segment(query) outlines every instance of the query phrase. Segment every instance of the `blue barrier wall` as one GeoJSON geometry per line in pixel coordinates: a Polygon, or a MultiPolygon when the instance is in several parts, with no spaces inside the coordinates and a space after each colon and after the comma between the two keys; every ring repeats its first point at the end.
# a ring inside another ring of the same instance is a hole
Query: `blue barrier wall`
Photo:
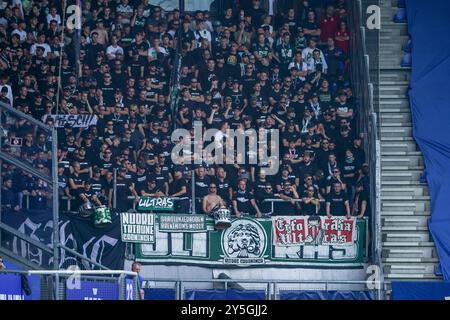
{"type": "Polygon", "coordinates": [[[440,260],[442,273],[446,281],[450,280],[450,230],[450,130],[450,39],[448,35],[450,28],[450,20],[448,16],[450,9],[450,1],[444,0],[425,1],[421,0],[408,0],[407,5],[408,28],[412,39],[413,48],[412,53],[412,77],[409,93],[413,124],[413,134],[424,156],[431,199],[432,215],[429,225],[437,250],[440,260]]]}
{"type": "Polygon", "coordinates": [[[450,300],[450,282],[420,282],[392,282],[392,289],[391,300],[445,300],[446,296],[450,300]]]}

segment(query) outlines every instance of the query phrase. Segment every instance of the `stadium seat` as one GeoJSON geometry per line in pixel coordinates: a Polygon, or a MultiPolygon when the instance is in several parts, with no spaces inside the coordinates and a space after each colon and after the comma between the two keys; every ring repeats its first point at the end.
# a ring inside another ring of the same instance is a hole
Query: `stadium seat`
{"type": "Polygon", "coordinates": [[[406,53],[411,53],[412,51],[412,43],[411,38],[403,47],[403,51],[406,53]]]}
{"type": "Polygon", "coordinates": [[[401,63],[401,67],[411,67],[412,63],[411,65],[412,57],[410,53],[405,53],[405,54],[402,59],[401,63]]]}
{"type": "Polygon", "coordinates": [[[393,19],[394,22],[397,23],[405,23],[407,22],[407,18],[406,9],[404,8],[398,8],[398,9],[393,19]]]}

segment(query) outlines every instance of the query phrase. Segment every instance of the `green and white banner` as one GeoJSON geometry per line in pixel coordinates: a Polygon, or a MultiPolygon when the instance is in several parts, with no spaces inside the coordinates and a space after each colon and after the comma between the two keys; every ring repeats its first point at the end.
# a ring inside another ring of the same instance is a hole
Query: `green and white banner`
{"type": "Polygon", "coordinates": [[[206,215],[191,215],[169,214],[158,214],[159,226],[159,232],[199,232],[203,232],[207,231],[206,222],[206,215]]]}
{"type": "Polygon", "coordinates": [[[146,243],[155,243],[155,214],[147,213],[134,213],[126,212],[124,213],[120,213],[121,227],[121,238],[123,242],[146,243]]]}
{"type": "MultiPolygon", "coordinates": [[[[151,264],[175,264],[220,267],[298,267],[302,266],[313,267],[362,267],[365,244],[365,220],[347,219],[343,217],[334,217],[330,219],[323,217],[307,217],[277,216],[270,219],[260,219],[244,218],[234,219],[230,227],[224,230],[220,231],[214,229],[214,220],[206,217],[206,230],[200,232],[195,222],[192,227],[180,232],[183,228],[178,226],[167,228],[166,222],[173,218],[162,218],[165,223],[161,224],[161,216],[157,215],[155,226],[155,243],[151,245],[143,244],[136,245],[136,257],[138,261],[151,264]]],[[[180,215],[180,219],[191,218],[199,215],[180,215]]]]}
{"type": "Polygon", "coordinates": [[[172,198],[166,197],[157,197],[141,196],[139,200],[138,206],[138,210],[141,211],[173,211],[174,209],[174,201],[172,198]]]}

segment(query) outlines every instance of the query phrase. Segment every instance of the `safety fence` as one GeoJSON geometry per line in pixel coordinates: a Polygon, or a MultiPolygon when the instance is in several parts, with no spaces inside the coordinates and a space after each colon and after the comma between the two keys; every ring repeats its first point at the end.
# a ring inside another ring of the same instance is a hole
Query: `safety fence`
{"type": "Polygon", "coordinates": [[[18,270],[0,270],[0,300],[140,300],[142,297],[140,293],[137,273],[129,271],[107,271],[79,270],[75,265],[67,270],[47,270],[49,271],[37,270],[24,271],[18,270]]]}
{"type": "Polygon", "coordinates": [[[144,278],[143,285],[146,300],[345,300],[381,300],[382,296],[381,283],[376,281],[319,280],[262,280],[232,279],[228,278],[205,280],[193,280],[155,279],[144,278]],[[203,286],[203,290],[198,288],[203,286]]]}
{"type": "MultiPolygon", "coordinates": [[[[381,244],[382,240],[380,208],[381,176],[380,141],[378,134],[377,123],[377,116],[375,108],[377,104],[373,102],[378,94],[373,90],[379,88],[371,82],[371,78],[376,81],[378,80],[378,70],[372,69],[378,67],[377,55],[373,57],[374,62],[371,63],[366,46],[367,41],[366,34],[366,25],[363,13],[363,7],[365,8],[370,4],[379,4],[379,1],[364,1],[364,7],[361,0],[349,1],[349,25],[352,31],[352,35],[350,43],[351,52],[352,56],[350,68],[350,74],[355,93],[359,120],[359,133],[363,136],[364,147],[370,172],[369,173],[370,189],[369,198],[371,222],[371,231],[373,238],[371,247],[373,263],[377,264],[383,271],[381,255],[381,244]],[[376,72],[376,76],[370,76],[376,72]]],[[[371,53],[377,52],[379,37],[379,31],[375,29],[371,31],[371,53]]]]}

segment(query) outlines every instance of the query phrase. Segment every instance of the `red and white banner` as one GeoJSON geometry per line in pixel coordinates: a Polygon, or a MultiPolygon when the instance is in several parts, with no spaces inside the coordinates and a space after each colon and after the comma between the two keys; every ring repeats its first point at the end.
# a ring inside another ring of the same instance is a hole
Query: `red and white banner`
{"type": "Polygon", "coordinates": [[[273,245],[278,246],[295,246],[308,244],[311,245],[347,245],[351,244],[355,241],[356,233],[355,227],[356,225],[356,218],[336,217],[328,218],[324,216],[277,216],[272,218],[273,229],[273,245]]]}

